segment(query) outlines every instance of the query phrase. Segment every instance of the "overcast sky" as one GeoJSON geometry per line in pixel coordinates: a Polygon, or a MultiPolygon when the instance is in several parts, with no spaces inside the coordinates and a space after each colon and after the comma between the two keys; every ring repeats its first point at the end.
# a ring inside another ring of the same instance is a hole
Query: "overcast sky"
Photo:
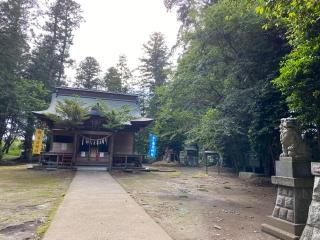
{"type": "MultiPolygon", "coordinates": [[[[128,58],[130,68],[135,68],[139,63],[139,58],[143,55],[142,44],[148,40],[151,33],[157,31],[162,32],[165,36],[169,47],[174,45],[179,26],[174,13],[167,12],[162,0],[82,0],[76,0],[81,4],[85,21],[75,33],[74,44],[71,48],[71,57],[76,60],[77,64],[87,56],[92,56],[96,58],[100,64],[103,71],[117,63],[119,54],[125,54],[128,58]]],[[[75,70],[67,70],[68,79],[73,78],[75,70]]]]}

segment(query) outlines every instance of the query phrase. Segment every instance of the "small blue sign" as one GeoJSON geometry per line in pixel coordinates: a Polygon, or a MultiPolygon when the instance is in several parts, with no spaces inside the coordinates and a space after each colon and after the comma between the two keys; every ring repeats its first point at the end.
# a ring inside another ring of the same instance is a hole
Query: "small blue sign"
{"type": "Polygon", "coordinates": [[[148,152],[149,157],[154,158],[156,158],[156,150],[157,136],[153,134],[150,134],[150,138],[149,153],[148,152]]]}

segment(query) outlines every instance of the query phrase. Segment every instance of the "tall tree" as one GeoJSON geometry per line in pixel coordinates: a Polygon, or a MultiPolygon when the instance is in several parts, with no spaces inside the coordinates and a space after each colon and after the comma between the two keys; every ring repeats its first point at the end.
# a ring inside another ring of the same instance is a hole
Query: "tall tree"
{"type": "Polygon", "coordinates": [[[117,69],[118,68],[113,67],[110,67],[107,71],[104,77],[104,86],[108,91],[113,92],[123,92],[122,81],[121,75],[117,69]]]}
{"type": "Polygon", "coordinates": [[[20,94],[17,90],[23,81],[22,74],[25,68],[26,58],[29,49],[28,42],[28,36],[30,32],[30,26],[32,14],[35,5],[35,1],[31,0],[7,0],[5,1],[0,1],[0,160],[1,160],[5,146],[10,146],[11,136],[15,135],[17,130],[20,126],[16,123],[20,120],[21,103],[18,98],[20,94]]]}
{"type": "Polygon", "coordinates": [[[87,57],[82,61],[81,61],[78,68],[77,69],[75,86],[77,87],[81,87],[89,89],[96,89],[101,86],[101,82],[99,76],[101,71],[100,66],[97,60],[93,57],[87,57]]]}
{"type": "Polygon", "coordinates": [[[119,58],[116,68],[117,71],[120,75],[122,88],[121,86],[121,92],[126,92],[130,91],[131,87],[130,84],[132,81],[133,76],[131,71],[128,66],[128,63],[126,55],[120,55],[119,58]]]}
{"type": "Polygon", "coordinates": [[[274,83],[286,97],[290,108],[294,116],[298,117],[305,129],[310,130],[311,133],[316,133],[318,141],[318,151],[320,152],[320,68],[320,29],[319,25],[320,7],[320,2],[312,0],[306,0],[302,1],[262,1],[262,5],[257,8],[257,12],[265,16],[269,21],[265,27],[271,27],[275,26],[286,29],[286,36],[293,50],[283,60],[280,71],[280,76],[274,79],[274,83]]]}
{"type": "Polygon", "coordinates": [[[192,32],[197,22],[197,18],[202,11],[204,9],[212,5],[213,4],[218,2],[218,0],[163,0],[164,4],[168,11],[171,11],[176,10],[177,16],[177,20],[181,22],[181,24],[178,32],[178,36],[177,43],[174,47],[181,46],[185,48],[187,47],[186,43],[188,42],[188,38],[184,37],[186,36],[188,32],[192,32]]]}
{"type": "Polygon", "coordinates": [[[139,66],[139,70],[141,75],[139,82],[140,87],[141,103],[142,109],[147,116],[153,117],[158,110],[156,91],[156,88],[163,86],[166,82],[168,73],[169,61],[169,53],[168,48],[166,44],[165,39],[163,34],[159,32],[155,32],[150,35],[150,39],[147,43],[143,44],[144,56],[140,59],[141,65],[139,66]]]}
{"type": "Polygon", "coordinates": [[[46,15],[47,20],[43,28],[44,33],[40,36],[40,40],[36,42],[36,47],[32,53],[31,63],[27,72],[28,74],[28,78],[36,80],[42,81],[49,90],[51,90],[57,86],[65,85],[65,74],[64,76],[65,67],[72,64],[69,52],[70,47],[73,43],[74,30],[78,28],[83,19],[81,15],[81,9],[79,4],[72,0],[56,0],[51,5],[46,15]]]}
{"type": "MultiPolygon", "coordinates": [[[[56,0],[50,4],[50,5],[44,16],[47,20],[42,28],[42,32],[39,37],[31,54],[31,58],[26,71],[25,77],[32,80],[36,80],[42,82],[48,90],[53,90],[54,87],[58,86],[65,85],[65,79],[64,70],[66,66],[72,64],[72,60],[70,59],[69,52],[70,47],[73,43],[73,33],[76,28],[78,28],[82,20],[80,5],[72,0],[56,0]]],[[[31,149],[32,137],[35,119],[32,115],[28,116],[24,144],[27,159],[32,155],[30,153],[31,149]]]]}
{"type": "Polygon", "coordinates": [[[221,0],[202,9],[195,18],[196,22],[192,31],[188,33],[188,40],[186,50],[179,60],[178,65],[172,80],[165,86],[161,94],[157,94],[160,100],[158,105],[161,110],[157,112],[154,131],[160,134],[159,144],[174,145],[179,149],[184,141],[197,143],[205,150],[214,150],[221,153],[226,163],[238,169],[248,170],[249,166],[263,169],[268,174],[272,173],[273,158],[278,155],[279,148],[278,127],[280,118],[287,116],[288,112],[283,98],[270,82],[278,73],[278,65],[281,58],[287,53],[288,48],[281,32],[271,29],[266,31],[261,28],[266,21],[255,12],[255,4],[249,5],[244,1],[221,0]],[[172,131],[171,125],[176,127],[177,131],[172,131]],[[184,123],[181,119],[188,119],[184,123]]]}
{"type": "Polygon", "coordinates": [[[159,32],[155,32],[150,35],[150,39],[147,43],[143,44],[144,56],[140,59],[141,63],[139,67],[142,77],[143,84],[149,88],[152,93],[157,86],[162,86],[166,82],[167,74],[166,70],[169,65],[169,57],[168,48],[166,44],[165,39],[163,34],[159,32]]]}

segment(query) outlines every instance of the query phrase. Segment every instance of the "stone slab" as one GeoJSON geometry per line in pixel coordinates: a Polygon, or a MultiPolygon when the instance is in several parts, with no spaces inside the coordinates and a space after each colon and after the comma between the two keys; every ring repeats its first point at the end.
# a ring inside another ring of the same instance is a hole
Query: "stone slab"
{"type": "Polygon", "coordinates": [[[278,228],[293,235],[300,236],[302,233],[305,226],[305,224],[297,224],[291,223],[287,221],[277,218],[276,218],[272,216],[268,216],[265,222],[267,224],[278,228]]]}
{"type": "Polygon", "coordinates": [[[291,187],[302,188],[308,188],[313,187],[313,182],[314,182],[313,178],[299,178],[285,177],[277,176],[273,176],[272,175],[271,180],[274,185],[278,185],[291,187]]]}
{"type": "Polygon", "coordinates": [[[262,224],[262,231],[273,236],[283,240],[299,240],[300,237],[289,233],[282,230],[281,229],[274,226],[272,226],[268,224],[262,224]]]}
{"type": "Polygon", "coordinates": [[[309,161],[296,161],[289,160],[285,161],[276,161],[276,176],[288,177],[297,178],[302,178],[311,177],[311,162],[309,161]]]}
{"type": "Polygon", "coordinates": [[[278,238],[284,240],[298,240],[303,231],[305,224],[296,224],[276,218],[272,217],[273,216],[268,216],[264,224],[262,224],[262,231],[278,238]]]}
{"type": "Polygon", "coordinates": [[[77,166],[74,168],[78,171],[108,171],[108,168],[105,166],[77,166]]]}

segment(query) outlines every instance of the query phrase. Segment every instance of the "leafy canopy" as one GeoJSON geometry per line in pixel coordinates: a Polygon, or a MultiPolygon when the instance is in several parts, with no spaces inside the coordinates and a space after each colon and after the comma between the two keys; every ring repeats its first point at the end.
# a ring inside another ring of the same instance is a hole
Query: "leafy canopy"
{"type": "Polygon", "coordinates": [[[75,96],[73,99],[65,99],[62,101],[58,101],[56,107],[56,114],[49,114],[48,117],[56,123],[70,127],[75,127],[81,125],[85,120],[89,119],[89,108],[84,106],[84,105],[79,98],[75,96]]]}
{"type": "Polygon", "coordinates": [[[90,119],[90,111],[95,111],[98,113],[99,117],[103,119],[103,123],[102,127],[108,129],[119,129],[123,128],[125,123],[133,119],[133,118],[130,114],[130,109],[126,104],[119,109],[114,109],[110,110],[106,104],[102,102],[98,102],[94,105],[90,107],[86,105],[76,96],[72,99],[66,99],[57,102],[56,110],[56,114],[49,114],[48,117],[56,123],[66,126],[72,127],[76,127],[82,125],[86,120],[90,119]]]}
{"type": "Polygon", "coordinates": [[[120,109],[114,109],[110,110],[107,105],[102,102],[97,102],[93,107],[92,105],[92,110],[96,110],[103,119],[104,120],[103,127],[107,129],[119,129],[123,128],[125,123],[133,119],[133,118],[130,114],[130,108],[126,105],[122,106],[120,109]]]}

